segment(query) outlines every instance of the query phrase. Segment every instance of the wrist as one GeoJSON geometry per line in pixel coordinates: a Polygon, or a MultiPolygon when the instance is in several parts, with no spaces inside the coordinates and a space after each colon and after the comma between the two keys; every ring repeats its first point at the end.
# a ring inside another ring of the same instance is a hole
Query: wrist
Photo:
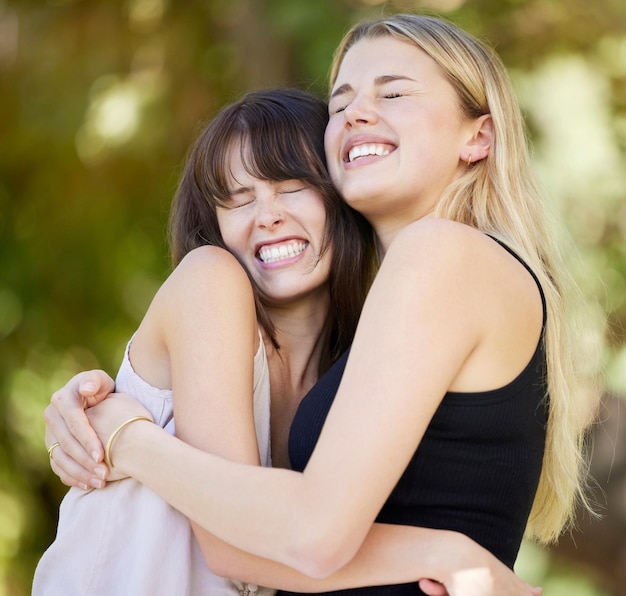
{"type": "Polygon", "coordinates": [[[432,565],[437,577],[432,578],[447,586],[452,584],[455,574],[464,569],[476,563],[478,558],[476,549],[480,547],[464,534],[454,531],[444,530],[446,531],[437,531],[438,548],[432,551],[432,565]]]}
{"type": "Polygon", "coordinates": [[[154,424],[153,420],[146,416],[136,416],[126,420],[113,431],[110,436],[105,447],[105,462],[110,469],[114,468],[118,464],[123,460],[124,449],[124,445],[130,441],[132,444],[132,433],[129,429],[134,426],[138,427],[140,423],[147,423],[154,424]]]}

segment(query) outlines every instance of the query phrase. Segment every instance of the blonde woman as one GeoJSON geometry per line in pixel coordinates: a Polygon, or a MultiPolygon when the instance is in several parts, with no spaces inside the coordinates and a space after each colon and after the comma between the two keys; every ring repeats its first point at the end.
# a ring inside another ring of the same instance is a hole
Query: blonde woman
{"type": "MultiPolygon", "coordinates": [[[[452,530],[468,535],[512,568],[524,533],[542,542],[554,541],[571,521],[575,503],[583,496],[582,443],[596,406],[576,383],[575,357],[578,351],[565,304],[576,296],[553,242],[547,215],[530,170],[520,111],[499,58],[472,36],[438,18],[399,14],[353,27],[340,45],[332,69],[326,149],[329,170],[345,201],[369,220],[377,234],[382,264],[367,298],[349,355],[339,360],[303,400],[292,424],[289,453],[293,470],[269,470],[233,463],[190,447],[143,420],[124,427],[112,447],[117,472],[139,480],[210,532],[240,549],[317,577],[328,577],[354,559],[375,521],[452,530]]],[[[123,396],[105,400],[88,414],[103,443],[131,417],[144,412],[130,399],[123,396]]],[[[223,573],[271,585],[262,569],[241,569],[232,557],[213,562],[223,573]]],[[[415,594],[417,584],[348,590],[356,594],[415,594]]],[[[65,432],[56,412],[49,411],[53,437],[65,432]]],[[[451,576],[445,577],[431,576],[442,581],[449,593],[460,593],[451,576]]],[[[70,403],[77,397],[70,386],[58,401],[70,403]]]]}

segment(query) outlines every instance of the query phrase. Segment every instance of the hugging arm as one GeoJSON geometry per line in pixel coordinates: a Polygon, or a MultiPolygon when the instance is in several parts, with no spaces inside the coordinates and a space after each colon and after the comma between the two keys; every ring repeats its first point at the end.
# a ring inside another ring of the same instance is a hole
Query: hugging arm
{"type": "MultiPolygon", "coordinates": [[[[133,339],[130,356],[134,369],[154,386],[166,386],[152,380],[159,369],[168,370],[169,382],[175,395],[174,406],[177,434],[200,448],[200,436],[209,438],[207,448],[230,459],[258,464],[250,390],[253,374],[254,342],[259,343],[252,292],[247,276],[234,257],[221,249],[202,247],[187,255],[159,290],[133,339]],[[187,430],[190,425],[203,429],[195,437],[187,430]],[[211,281],[220,278],[219,286],[211,281]]],[[[54,393],[45,413],[47,446],[59,441],[63,449],[56,449],[51,458],[52,468],[65,484],[82,488],[102,486],[110,474],[103,462],[104,448],[87,420],[84,410],[105,399],[114,389],[114,381],[103,371],[94,370],[81,373],[72,378],[64,388],[54,393]]]]}
{"type": "Polygon", "coordinates": [[[224,543],[218,555],[211,558],[211,569],[220,575],[239,578],[245,581],[292,591],[317,593],[359,587],[419,582],[424,593],[434,596],[452,595],[477,596],[515,595],[538,596],[541,591],[528,585],[487,551],[462,534],[446,531],[375,523],[355,556],[349,563],[326,578],[314,579],[284,565],[249,554],[224,543]]]}
{"type": "MultiPolygon", "coordinates": [[[[377,324],[360,326],[350,358],[365,365],[349,367],[311,462],[303,474],[284,470],[267,470],[230,462],[193,448],[142,421],[125,428],[115,443],[115,461],[124,471],[148,485],[179,510],[232,545],[254,554],[240,571],[225,567],[216,559],[209,565],[225,574],[246,579],[246,569],[280,569],[280,565],[332,582],[357,569],[357,582],[328,586],[364,585],[376,570],[369,560],[384,561],[384,548],[393,548],[392,538],[377,541],[387,530],[371,524],[377,512],[406,463],[397,453],[410,457],[455,368],[472,345],[472,329],[466,330],[461,347],[451,352],[446,341],[421,345],[435,334],[428,333],[429,325],[445,330],[444,337],[453,337],[467,309],[467,294],[462,304],[446,304],[444,321],[432,314],[441,307],[441,280],[436,276],[455,260],[423,269],[424,279],[419,278],[399,291],[397,282],[392,298],[385,287],[394,278],[409,279],[404,254],[415,258],[415,252],[400,248],[400,259],[394,257],[386,275],[384,265],[368,299],[363,319],[377,324]],[[400,329],[406,328],[406,312],[419,311],[418,322],[427,329],[415,345],[415,333],[399,340],[385,328],[400,329]],[[426,398],[418,404],[408,396],[409,390],[437,364],[442,368],[443,381],[420,385],[426,398]],[[398,314],[386,315],[387,325],[379,325],[377,310],[392,299],[396,301],[398,314]],[[379,362],[390,356],[405,373],[392,377],[381,369],[379,362]],[[375,399],[382,390],[397,396],[392,404],[375,399]],[[367,495],[354,491],[365,481],[368,485],[367,495]],[[418,368],[416,354],[429,354],[418,368]],[[424,285],[431,288],[425,297],[419,294],[424,285]],[[360,398],[353,402],[349,396],[356,389],[360,398]],[[355,509],[355,494],[363,495],[355,509]],[[389,325],[389,317],[396,320],[398,327],[389,325]],[[363,377],[363,371],[376,371],[373,375],[363,377]],[[323,462],[334,462],[331,471],[323,462]],[[421,301],[419,310],[414,308],[415,300],[421,301]],[[395,457],[400,460],[387,465],[395,457]]],[[[508,585],[507,592],[494,588],[491,593],[533,593],[527,585],[475,545],[474,565],[458,563],[455,570],[440,570],[452,551],[444,549],[436,559],[417,559],[431,568],[419,573],[413,560],[410,576],[377,577],[373,583],[408,581],[424,576],[440,579],[453,591],[459,582],[478,577],[491,586],[508,585]]],[[[119,424],[137,412],[108,400],[93,410],[93,422],[104,441],[119,424]]],[[[466,263],[460,263],[456,272],[456,280],[462,277],[466,263]]],[[[285,581],[304,581],[294,579],[293,572],[285,570],[285,581]]],[[[392,527],[396,531],[420,531],[416,528],[392,527]]],[[[284,584],[288,588],[304,590],[303,585],[284,584]]],[[[262,582],[256,574],[249,581],[262,582]]],[[[281,576],[273,571],[276,584],[281,576]]],[[[381,573],[392,573],[390,566],[381,573]]]]}
{"type": "MultiPolygon", "coordinates": [[[[471,321],[473,304],[449,287],[451,278],[457,286],[467,278],[467,261],[451,257],[436,231],[421,239],[421,246],[392,246],[370,291],[339,390],[310,461],[303,472],[261,468],[234,463],[193,448],[164,434],[147,423],[136,423],[125,429],[115,443],[115,457],[123,471],[149,486],[179,510],[217,536],[243,550],[285,564],[313,577],[327,577],[353,559],[371,528],[378,513],[416,449],[433,414],[459,368],[477,343],[477,325],[471,321]],[[171,482],[164,470],[172,473],[177,481],[171,482]]],[[[120,423],[119,418],[110,425],[97,424],[97,431],[104,438],[120,423]]]]}
{"type": "MultiPolygon", "coordinates": [[[[362,586],[416,581],[421,578],[435,578],[442,583],[436,586],[434,581],[422,580],[421,585],[424,592],[433,596],[461,594],[465,596],[493,596],[503,594],[537,596],[542,592],[527,585],[487,551],[462,534],[447,531],[386,524],[374,524],[356,555],[349,563],[326,578],[314,579],[287,566],[247,553],[206,533],[197,534],[209,567],[219,575],[238,578],[248,582],[302,592],[313,592],[336,590],[362,586]]],[[[117,418],[111,418],[112,423],[148,413],[130,396],[115,394],[103,407],[89,409],[88,416],[98,425],[105,423],[99,417],[107,418],[114,413],[117,418]]],[[[58,408],[62,402],[76,402],[70,395],[76,385],[70,381],[59,393],[59,401],[53,407],[58,408]]],[[[63,406],[60,410],[65,413],[69,410],[63,406]]]]}

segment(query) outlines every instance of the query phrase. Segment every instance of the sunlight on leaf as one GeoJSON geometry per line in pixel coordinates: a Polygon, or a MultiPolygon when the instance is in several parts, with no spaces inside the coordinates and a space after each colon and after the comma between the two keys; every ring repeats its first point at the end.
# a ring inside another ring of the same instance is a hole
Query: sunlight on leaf
{"type": "Polygon", "coordinates": [[[22,318],[22,306],[18,296],[13,292],[7,289],[0,288],[0,339],[7,336],[19,325],[22,318]]]}
{"type": "Polygon", "coordinates": [[[23,526],[24,518],[23,520],[24,513],[23,508],[14,495],[0,491],[0,560],[8,560],[13,556],[17,548],[23,526]]]}

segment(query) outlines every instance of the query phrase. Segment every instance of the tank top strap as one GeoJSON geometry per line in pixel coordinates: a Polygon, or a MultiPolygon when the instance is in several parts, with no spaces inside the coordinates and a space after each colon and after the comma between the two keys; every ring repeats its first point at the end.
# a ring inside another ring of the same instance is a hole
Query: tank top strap
{"type": "Polygon", "coordinates": [[[485,234],[497,243],[516,259],[527,270],[534,280],[539,290],[542,303],[543,318],[542,327],[542,334],[546,324],[547,316],[547,305],[543,289],[537,276],[531,267],[511,248],[507,244],[490,234],[485,234]]]}

